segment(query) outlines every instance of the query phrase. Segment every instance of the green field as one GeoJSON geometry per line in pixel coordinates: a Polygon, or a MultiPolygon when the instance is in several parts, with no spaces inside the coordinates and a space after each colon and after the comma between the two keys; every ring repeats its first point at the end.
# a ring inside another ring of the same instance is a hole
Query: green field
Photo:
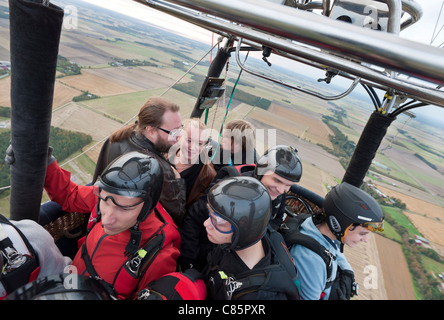
{"type": "Polygon", "coordinates": [[[391,207],[383,206],[384,213],[389,215],[394,219],[397,224],[403,227],[408,231],[409,235],[413,237],[413,235],[421,235],[421,234],[405,215],[404,215],[402,210],[400,209],[391,207]]]}

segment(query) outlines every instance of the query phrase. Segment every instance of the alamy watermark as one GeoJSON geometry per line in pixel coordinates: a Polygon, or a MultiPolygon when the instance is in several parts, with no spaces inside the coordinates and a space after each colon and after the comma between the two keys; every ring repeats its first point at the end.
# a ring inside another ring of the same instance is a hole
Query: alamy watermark
{"type": "MultiPolygon", "coordinates": [[[[242,131],[237,129],[232,130],[224,128],[222,136],[217,130],[207,128],[202,130],[198,128],[190,127],[191,134],[186,130],[182,130],[181,135],[173,146],[168,150],[168,159],[172,160],[179,155],[179,161],[183,164],[196,164],[200,162],[207,163],[210,161],[214,164],[222,164],[226,165],[237,164],[251,164],[258,160],[257,156],[263,155],[267,150],[277,144],[277,129],[246,129],[242,131]],[[191,151],[194,150],[195,157],[191,158],[186,154],[191,151]]],[[[261,170],[266,170],[259,174],[263,175],[267,171],[273,171],[277,164],[272,161],[266,168],[258,168],[261,170]]],[[[169,136],[169,141],[176,140],[176,138],[169,136]]]]}
{"type": "Polygon", "coordinates": [[[79,28],[78,27],[78,10],[76,6],[70,5],[65,5],[64,8],[63,29],[70,30],[79,28]]]}
{"type": "Polygon", "coordinates": [[[364,278],[363,285],[364,288],[368,290],[377,290],[378,288],[378,270],[376,266],[374,265],[366,265],[364,268],[364,274],[367,274],[364,278]]]}
{"type": "Polygon", "coordinates": [[[63,285],[66,290],[77,290],[79,287],[78,282],[77,269],[74,265],[69,265],[64,268],[64,269],[63,273],[68,274],[64,279],[63,285]]]}
{"type": "Polygon", "coordinates": [[[363,13],[367,15],[364,19],[363,24],[364,27],[370,28],[374,30],[378,30],[379,26],[378,25],[378,19],[379,21],[378,14],[378,10],[375,6],[369,5],[368,5],[364,7],[364,9],[363,13]]]}

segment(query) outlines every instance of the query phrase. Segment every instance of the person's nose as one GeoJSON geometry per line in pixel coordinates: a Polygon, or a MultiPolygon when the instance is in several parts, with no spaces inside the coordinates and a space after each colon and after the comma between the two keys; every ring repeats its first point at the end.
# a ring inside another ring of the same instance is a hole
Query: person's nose
{"type": "Polygon", "coordinates": [[[361,239],[362,242],[367,243],[368,241],[368,235],[366,235],[368,234],[364,235],[361,239]]]}
{"type": "Polygon", "coordinates": [[[213,228],[213,226],[210,220],[210,218],[207,218],[204,222],[204,224],[203,224],[205,228],[213,228]]]}
{"type": "Polygon", "coordinates": [[[104,206],[102,202],[101,204],[100,209],[101,210],[102,220],[102,224],[107,225],[111,225],[115,223],[116,219],[115,220],[115,215],[111,206],[107,204],[105,205],[104,206]]]}
{"type": "Polygon", "coordinates": [[[276,187],[277,191],[278,189],[279,194],[287,193],[286,192],[286,186],[282,184],[277,184],[276,187]]]}

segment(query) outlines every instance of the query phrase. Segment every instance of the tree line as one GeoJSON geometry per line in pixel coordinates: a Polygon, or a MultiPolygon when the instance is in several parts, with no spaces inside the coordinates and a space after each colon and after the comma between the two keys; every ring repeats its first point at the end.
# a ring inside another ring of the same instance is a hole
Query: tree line
{"type": "MultiPolygon", "coordinates": [[[[271,101],[249,93],[240,89],[236,89],[234,95],[234,99],[243,103],[260,108],[266,110],[270,107],[271,101]]],[[[173,88],[195,97],[198,97],[204,80],[203,78],[192,78],[196,81],[186,83],[176,84],[173,88]]],[[[233,86],[228,86],[227,84],[226,91],[227,96],[232,94],[233,86]]]]}
{"type": "Polygon", "coordinates": [[[60,55],[58,55],[57,62],[57,69],[61,74],[58,75],[57,78],[60,78],[65,76],[82,74],[81,73],[81,67],[75,63],[60,55]]]}
{"type": "Polygon", "coordinates": [[[434,250],[415,245],[414,241],[405,227],[397,223],[395,219],[389,214],[385,214],[384,218],[395,230],[401,237],[401,244],[404,255],[406,258],[409,270],[416,285],[417,290],[424,300],[444,300],[444,293],[438,289],[439,281],[433,277],[434,276],[427,272],[422,260],[422,256],[426,256],[440,263],[444,263],[443,259],[437,254],[434,250]]]}
{"type": "MultiPolygon", "coordinates": [[[[54,149],[54,155],[59,163],[92,141],[92,136],[82,133],[70,131],[55,127],[51,127],[50,134],[49,143],[54,149]]],[[[0,157],[0,187],[10,186],[10,168],[4,159],[4,153],[10,143],[10,131],[0,132],[0,148],[3,152],[3,156],[0,157]]],[[[9,189],[0,191],[0,196],[3,196],[9,193],[9,189]]]]}

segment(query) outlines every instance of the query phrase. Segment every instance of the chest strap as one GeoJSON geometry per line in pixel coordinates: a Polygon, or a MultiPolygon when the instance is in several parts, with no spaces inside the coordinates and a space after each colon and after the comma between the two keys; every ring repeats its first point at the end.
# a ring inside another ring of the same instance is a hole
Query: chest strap
{"type": "MultiPolygon", "coordinates": [[[[127,299],[131,297],[139,282],[157,255],[164,245],[165,237],[163,230],[164,224],[153,236],[149,238],[135,254],[129,256],[117,273],[112,284],[108,283],[104,281],[110,294],[117,296],[121,299],[127,299]]],[[[94,267],[86,246],[87,242],[86,239],[81,250],[81,256],[84,261],[86,269],[90,276],[97,279],[102,279],[94,267]]]]}

